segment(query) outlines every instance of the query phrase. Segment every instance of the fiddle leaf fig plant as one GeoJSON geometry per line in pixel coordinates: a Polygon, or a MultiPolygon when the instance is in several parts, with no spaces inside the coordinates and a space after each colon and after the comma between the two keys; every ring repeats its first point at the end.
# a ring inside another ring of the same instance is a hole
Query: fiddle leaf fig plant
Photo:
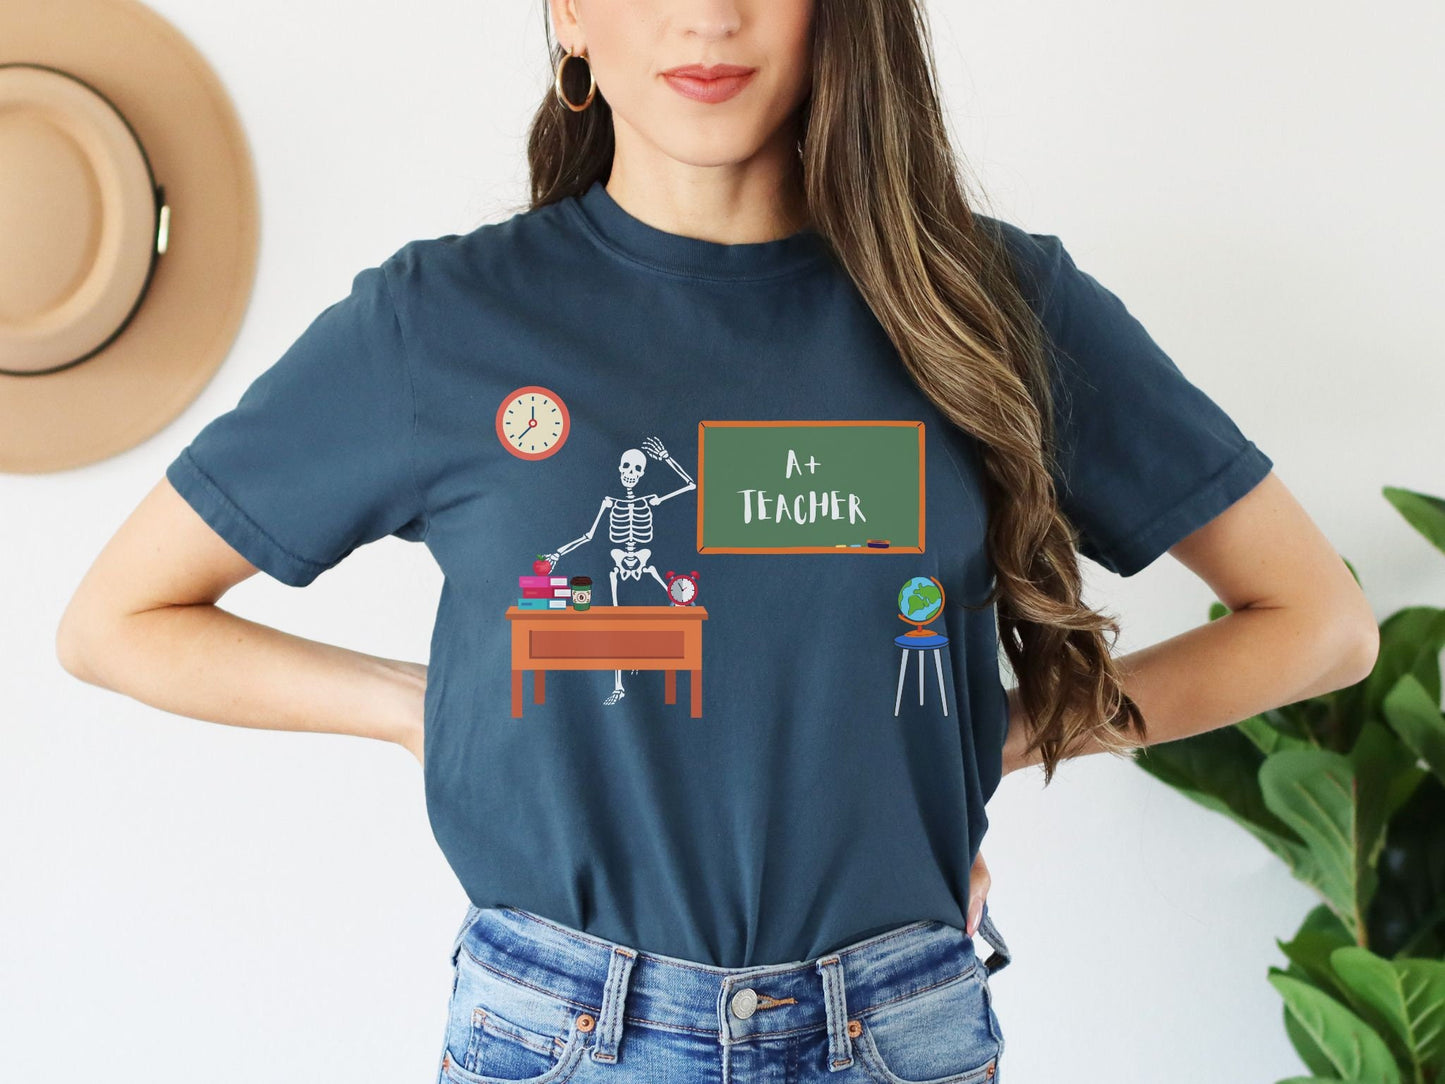
{"type": "MultiPolygon", "coordinates": [[[[1321,898],[1288,941],[1276,940],[1289,966],[1268,968],[1267,980],[1280,992],[1284,1030],[1310,1073],[1278,1084],[1445,1084],[1445,715],[1442,711],[1440,655],[1445,646],[1445,609],[1423,605],[1404,608],[1380,623],[1380,652],[1371,674],[1354,685],[1267,711],[1229,727],[1135,751],[1139,767],[1203,806],[1226,815],[1272,852],[1321,898]]],[[[1445,553],[1445,499],[1390,486],[1382,493],[1410,526],[1445,553]]],[[[1229,612],[1218,601],[1209,608],[1211,621],[1229,612]]]]}

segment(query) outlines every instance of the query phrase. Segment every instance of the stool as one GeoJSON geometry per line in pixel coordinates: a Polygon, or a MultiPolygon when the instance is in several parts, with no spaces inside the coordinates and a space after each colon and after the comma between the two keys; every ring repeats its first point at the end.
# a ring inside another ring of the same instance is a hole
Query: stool
{"type": "Polygon", "coordinates": [[[903,648],[900,663],[894,713],[898,717],[901,701],[901,696],[907,665],[908,651],[913,650],[918,652],[919,700],[920,707],[924,702],[924,656],[927,650],[932,649],[934,654],[943,713],[944,717],[948,715],[947,702],[940,649],[949,643],[947,635],[933,633],[925,636],[914,636],[906,633],[895,637],[894,644],[903,648]]]}

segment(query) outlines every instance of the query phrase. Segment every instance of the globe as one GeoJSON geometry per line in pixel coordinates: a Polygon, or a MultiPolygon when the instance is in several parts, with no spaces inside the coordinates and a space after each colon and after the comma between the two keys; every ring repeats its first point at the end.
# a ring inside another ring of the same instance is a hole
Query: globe
{"type": "Polygon", "coordinates": [[[898,597],[898,608],[902,616],[907,620],[921,626],[933,620],[943,608],[944,600],[942,589],[938,582],[930,577],[916,576],[908,580],[901,588],[898,597]]]}

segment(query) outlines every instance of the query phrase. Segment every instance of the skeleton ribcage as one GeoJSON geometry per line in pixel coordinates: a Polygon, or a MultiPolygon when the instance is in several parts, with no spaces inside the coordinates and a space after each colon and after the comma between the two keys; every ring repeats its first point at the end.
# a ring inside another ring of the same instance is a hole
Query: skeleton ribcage
{"type": "Polygon", "coordinates": [[[643,497],[615,498],[609,513],[609,538],[612,543],[625,543],[630,547],[635,544],[648,543],[652,540],[653,516],[651,507],[643,497]]]}

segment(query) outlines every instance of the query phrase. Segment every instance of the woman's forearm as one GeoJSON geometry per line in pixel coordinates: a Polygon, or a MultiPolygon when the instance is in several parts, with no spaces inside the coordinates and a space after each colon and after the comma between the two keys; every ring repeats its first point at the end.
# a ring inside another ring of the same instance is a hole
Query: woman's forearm
{"type": "MultiPolygon", "coordinates": [[[[1153,645],[1117,658],[1126,692],[1135,700],[1148,726],[1144,746],[1173,741],[1241,721],[1267,709],[1331,691],[1361,680],[1372,666],[1376,651],[1352,630],[1357,627],[1284,607],[1247,607],[1153,645]]],[[[1043,762],[1038,749],[1023,757],[1026,740],[1023,712],[1015,689],[1009,689],[1009,727],[1004,750],[1005,772],[1043,762]]],[[[1104,751],[1099,742],[1089,739],[1063,755],[1073,757],[1104,751]]]]}
{"type": "Polygon", "coordinates": [[[387,659],[304,638],[238,616],[211,604],[160,606],[110,621],[104,630],[90,629],[80,652],[83,664],[70,671],[85,681],[118,691],[165,711],[222,724],[264,729],[337,733],[397,742],[420,759],[426,667],[420,664],[387,659]]]}

